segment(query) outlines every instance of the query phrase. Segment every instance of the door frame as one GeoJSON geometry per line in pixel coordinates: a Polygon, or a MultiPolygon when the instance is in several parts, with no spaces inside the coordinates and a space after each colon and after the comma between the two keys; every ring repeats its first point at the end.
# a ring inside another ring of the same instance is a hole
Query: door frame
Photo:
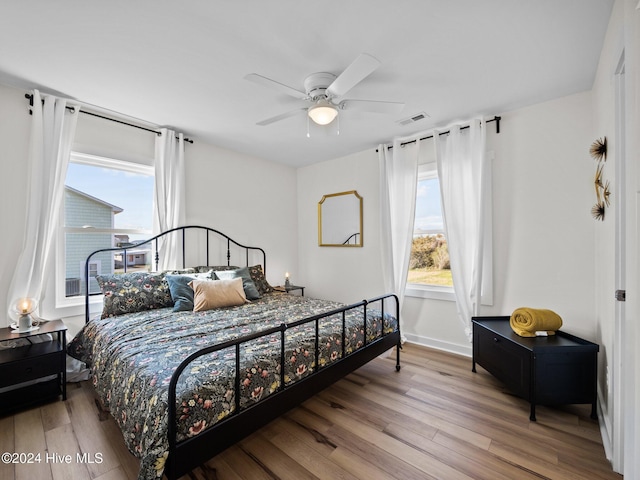
{"type": "MultiPolygon", "coordinates": [[[[626,262],[627,257],[626,218],[626,177],[627,165],[626,142],[626,96],[625,55],[624,50],[620,56],[615,72],[615,179],[616,191],[615,226],[615,290],[626,290],[627,267],[626,262]]],[[[626,331],[626,313],[625,302],[616,300],[614,318],[614,338],[613,353],[614,359],[612,377],[613,418],[612,453],[611,463],[615,472],[624,472],[624,427],[625,381],[628,373],[625,367],[626,331]]]]}

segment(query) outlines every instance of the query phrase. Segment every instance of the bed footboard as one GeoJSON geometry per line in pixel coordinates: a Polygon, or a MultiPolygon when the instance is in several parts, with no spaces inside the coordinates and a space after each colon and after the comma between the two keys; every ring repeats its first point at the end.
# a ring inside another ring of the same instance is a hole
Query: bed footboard
{"type": "Polygon", "coordinates": [[[401,340],[399,324],[399,301],[396,295],[388,294],[327,312],[237,339],[201,349],[184,360],[173,373],[169,386],[168,400],[169,420],[168,430],[169,452],[164,474],[171,480],[182,476],[271,421],[393,347],[397,347],[396,358],[396,370],[400,371],[400,358],[401,340]],[[235,409],[229,416],[194,437],[179,441],[176,422],[177,414],[177,385],[181,374],[195,359],[229,347],[235,349],[235,409]],[[278,390],[255,404],[244,409],[240,408],[241,389],[240,384],[240,349],[241,345],[261,337],[280,334],[280,384],[278,390]],[[289,384],[284,381],[285,363],[285,346],[286,330],[311,322],[315,323],[315,365],[312,372],[305,377],[289,384]],[[319,326],[321,320],[338,314],[342,319],[342,356],[329,364],[320,367],[319,356],[319,326]],[[367,342],[367,309],[370,304],[380,305],[381,318],[385,318],[385,299],[393,300],[393,311],[398,327],[386,334],[382,320],[380,336],[367,342]],[[345,352],[346,316],[348,312],[363,307],[364,346],[350,353],[345,352]]]}

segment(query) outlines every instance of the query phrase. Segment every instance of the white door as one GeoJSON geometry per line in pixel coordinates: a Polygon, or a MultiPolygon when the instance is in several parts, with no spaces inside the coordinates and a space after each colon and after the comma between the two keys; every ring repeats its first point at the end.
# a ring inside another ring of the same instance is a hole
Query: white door
{"type": "Polygon", "coordinates": [[[616,169],[615,176],[616,193],[615,238],[615,321],[613,383],[613,431],[612,466],[615,471],[622,472],[624,464],[624,400],[625,396],[624,385],[625,372],[624,367],[625,332],[626,258],[626,162],[625,130],[626,126],[625,115],[625,65],[623,52],[616,71],[616,98],[615,113],[616,117],[615,160],[616,169]]]}

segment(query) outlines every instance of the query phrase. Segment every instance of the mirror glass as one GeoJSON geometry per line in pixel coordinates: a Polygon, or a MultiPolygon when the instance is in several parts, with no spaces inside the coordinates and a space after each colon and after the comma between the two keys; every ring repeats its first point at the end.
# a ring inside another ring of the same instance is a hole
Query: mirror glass
{"type": "Polygon", "coordinates": [[[324,195],[318,204],[318,234],[320,246],[359,247],[363,245],[362,231],[363,217],[363,200],[356,190],[324,195]]]}

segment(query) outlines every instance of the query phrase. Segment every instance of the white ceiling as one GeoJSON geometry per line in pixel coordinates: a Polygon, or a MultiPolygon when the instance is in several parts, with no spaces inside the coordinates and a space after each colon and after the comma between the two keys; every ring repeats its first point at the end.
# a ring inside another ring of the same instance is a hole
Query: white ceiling
{"type": "Polygon", "coordinates": [[[117,0],[4,0],[0,9],[0,83],[62,95],[99,107],[184,132],[189,138],[294,166],[306,165],[375,147],[379,143],[480,114],[493,115],[591,88],[613,0],[328,0],[317,2],[297,0],[117,0]],[[305,77],[314,72],[340,73],[363,51],[379,59],[382,65],[348,93],[347,98],[406,102],[403,113],[396,115],[341,111],[339,135],[306,136],[308,123],[303,115],[262,127],[255,122],[304,106],[304,102],[242,79],[247,73],[258,73],[300,90],[305,77]],[[425,111],[430,118],[402,127],[397,121],[425,111]]]}

